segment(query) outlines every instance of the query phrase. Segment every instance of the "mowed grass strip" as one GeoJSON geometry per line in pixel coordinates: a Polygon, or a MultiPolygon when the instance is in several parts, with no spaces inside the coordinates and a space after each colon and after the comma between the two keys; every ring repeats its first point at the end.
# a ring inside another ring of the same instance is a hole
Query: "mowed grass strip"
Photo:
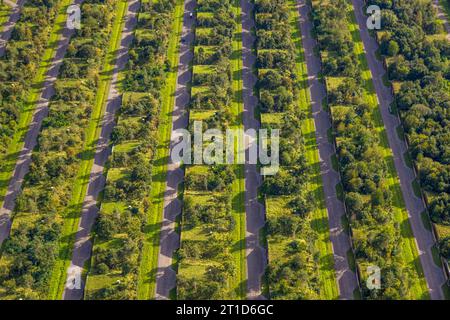
{"type": "Polygon", "coordinates": [[[161,109],[158,133],[160,143],[157,148],[153,165],[153,176],[150,195],[151,205],[148,215],[148,221],[140,265],[139,269],[137,298],[143,300],[153,299],[155,292],[156,271],[158,264],[159,247],[160,237],[160,228],[163,217],[164,197],[167,173],[170,141],[172,126],[172,112],[175,100],[175,95],[177,79],[179,58],[179,47],[183,22],[184,6],[184,0],[178,0],[175,8],[174,19],[171,36],[169,42],[167,59],[170,64],[170,71],[167,73],[166,84],[161,94],[161,109]]]}
{"type": "Polygon", "coordinates": [[[83,203],[86,194],[90,176],[90,172],[93,164],[97,142],[101,131],[101,124],[105,110],[113,73],[115,67],[116,57],[116,52],[120,46],[121,34],[124,26],[128,3],[126,0],[121,0],[117,5],[116,10],[117,14],[114,21],[108,49],[105,60],[104,66],[100,75],[100,82],[93,108],[90,122],[85,134],[84,150],[82,154],[82,158],[72,194],[71,200],[68,206],[69,210],[64,218],[64,223],[62,231],[61,241],[59,244],[59,256],[53,269],[48,298],[53,300],[57,299],[61,299],[63,293],[66,280],[66,272],[70,264],[72,251],[79,222],[83,203]]]}
{"type": "Polygon", "coordinates": [[[395,220],[399,225],[401,229],[402,240],[401,245],[402,250],[400,256],[404,263],[414,271],[416,280],[412,285],[411,290],[413,295],[410,299],[429,299],[429,294],[422,267],[420,261],[418,251],[413,233],[408,218],[408,213],[406,209],[400,185],[393,158],[393,154],[390,148],[386,132],[379,107],[377,96],[372,81],[372,76],[366,58],[363,44],[359,33],[359,29],[356,18],[351,6],[349,4],[348,11],[348,24],[355,47],[355,53],[358,57],[362,74],[364,91],[363,95],[364,99],[373,109],[373,119],[380,138],[382,152],[388,168],[388,175],[386,180],[393,196],[393,207],[395,220]]]}
{"type": "Polygon", "coordinates": [[[304,110],[307,117],[302,124],[302,132],[305,139],[307,164],[312,167],[312,173],[310,176],[308,186],[310,190],[314,192],[316,207],[312,214],[312,227],[318,236],[316,246],[320,256],[319,260],[320,262],[320,298],[326,300],[337,299],[339,295],[334,264],[333,251],[330,236],[328,217],[325,200],[320,169],[319,152],[315,135],[315,125],[312,110],[310,94],[308,87],[308,76],[300,28],[300,16],[296,6],[296,0],[289,0],[291,33],[291,38],[295,45],[297,53],[296,64],[296,73],[299,77],[301,84],[301,89],[299,95],[299,107],[304,110]]]}
{"type": "Polygon", "coordinates": [[[24,144],[24,140],[30,125],[38,100],[42,92],[44,83],[45,77],[51,65],[57,49],[58,40],[65,26],[68,6],[71,4],[72,0],[63,0],[57,5],[60,6],[51,31],[47,46],[44,52],[35,77],[33,81],[32,88],[29,92],[23,109],[20,114],[18,123],[14,135],[9,144],[7,153],[0,155],[0,161],[2,164],[2,170],[0,170],[0,207],[3,205],[4,197],[7,191],[8,185],[16,164],[20,152],[24,144]]]}

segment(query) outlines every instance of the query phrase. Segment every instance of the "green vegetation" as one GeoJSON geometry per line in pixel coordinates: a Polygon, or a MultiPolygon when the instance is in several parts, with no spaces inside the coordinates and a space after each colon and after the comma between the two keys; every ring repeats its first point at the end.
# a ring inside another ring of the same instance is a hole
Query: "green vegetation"
{"type": "MultiPolygon", "coordinates": [[[[206,166],[195,165],[187,168],[186,174],[182,228],[177,294],[179,299],[242,299],[246,297],[245,238],[244,174],[242,165],[224,165],[206,166]]],[[[242,98],[242,63],[240,5],[238,0],[219,1],[215,0],[204,0],[198,3],[196,37],[190,112],[191,129],[193,120],[202,120],[206,128],[241,128],[242,98]]]]}
{"type": "Polygon", "coordinates": [[[445,13],[447,17],[447,21],[449,21],[450,19],[450,0],[439,0],[439,2],[445,13]]]}
{"type": "MultiPolygon", "coordinates": [[[[163,27],[159,30],[167,30],[167,49],[166,64],[167,64],[165,85],[161,88],[161,107],[159,119],[158,136],[158,143],[155,156],[153,162],[152,179],[150,199],[150,205],[147,215],[147,223],[144,229],[146,234],[142,251],[142,257],[140,263],[138,281],[138,299],[149,299],[153,298],[155,290],[156,270],[158,263],[158,259],[160,236],[160,229],[163,212],[164,194],[166,185],[167,165],[167,161],[169,154],[169,147],[172,124],[172,110],[174,103],[176,86],[177,70],[179,58],[179,44],[181,40],[181,34],[183,14],[183,0],[177,0],[170,3],[175,8],[171,12],[171,18],[166,20],[172,25],[163,27]]],[[[155,9],[164,7],[163,2],[155,2],[155,9]]],[[[157,27],[158,19],[154,19],[155,27],[157,27]]]]}
{"type": "Polygon", "coordinates": [[[27,1],[22,10],[20,19],[16,24],[6,48],[6,52],[0,59],[0,89],[1,95],[0,112],[0,205],[2,204],[12,173],[15,167],[18,155],[23,146],[23,142],[30,123],[39,97],[42,91],[45,76],[50,66],[56,50],[57,42],[62,31],[66,15],[66,10],[71,1],[67,0],[53,1],[27,1]]]}
{"type": "Polygon", "coordinates": [[[173,105],[173,98],[178,54],[177,45],[182,17],[182,1],[171,1],[167,2],[143,2],[138,17],[138,22],[133,43],[129,51],[130,59],[127,69],[123,73],[122,88],[124,92],[118,122],[112,134],[113,153],[110,159],[106,185],[99,215],[95,229],[95,239],[91,268],[88,278],[85,299],[151,299],[153,294],[156,263],[151,264],[154,252],[158,253],[157,246],[153,248],[157,240],[159,244],[160,212],[154,211],[153,204],[157,201],[152,198],[156,182],[160,183],[166,177],[159,174],[158,167],[165,168],[166,164],[160,163],[161,142],[162,138],[166,139],[164,128],[170,120],[170,110],[173,105]],[[147,253],[149,245],[154,250],[147,253]]]}
{"type": "Polygon", "coordinates": [[[93,148],[95,142],[90,132],[99,125],[103,106],[95,103],[98,90],[103,80],[100,73],[107,57],[106,51],[116,50],[112,43],[116,36],[109,37],[117,28],[112,26],[114,21],[121,20],[113,12],[126,2],[118,3],[112,0],[102,4],[95,0],[83,2],[82,17],[83,28],[72,37],[62,64],[59,77],[55,84],[55,93],[50,102],[48,116],[43,123],[43,128],[38,139],[38,145],[32,156],[32,161],[22,193],[17,199],[11,237],[5,242],[2,263],[5,267],[0,279],[7,288],[7,298],[59,299],[62,295],[69,260],[83,199],[76,198],[80,172],[84,161],[90,161],[92,154],[86,153],[87,148],[93,148]]]}
{"type": "Polygon", "coordinates": [[[5,3],[0,3],[0,33],[3,29],[3,25],[8,21],[11,10],[11,7],[5,3]]]}
{"type": "Polygon", "coordinates": [[[322,0],[314,0],[313,5],[313,16],[323,62],[323,71],[326,77],[327,89],[337,144],[337,152],[343,180],[343,187],[353,235],[356,263],[361,273],[362,296],[366,299],[419,299],[428,298],[428,292],[419,260],[417,250],[409,223],[399,183],[378,105],[357,24],[349,2],[345,0],[334,1],[322,0]],[[370,265],[380,266],[385,279],[380,290],[369,290],[365,287],[366,269],[370,265]]]}
{"type": "MultiPolygon", "coordinates": [[[[62,234],[62,238],[67,240],[59,242],[59,253],[57,261],[53,271],[49,297],[52,299],[60,299],[62,296],[66,279],[66,274],[69,267],[77,229],[79,224],[80,216],[83,203],[87,191],[91,169],[93,165],[97,142],[100,135],[103,116],[105,112],[108,95],[116,59],[116,53],[120,46],[121,33],[124,26],[127,9],[127,0],[122,0],[117,3],[115,11],[115,17],[111,32],[111,37],[109,41],[103,66],[99,75],[95,101],[88,126],[84,133],[84,147],[81,152],[82,156],[77,175],[73,183],[73,187],[71,199],[68,205],[70,212],[65,219],[62,234]]],[[[68,69],[63,70],[70,73],[71,69],[71,63],[63,65],[68,69]]]]}
{"type": "Polygon", "coordinates": [[[396,104],[399,110],[409,145],[409,150],[415,165],[418,170],[419,181],[428,204],[428,208],[433,222],[439,225],[439,237],[443,239],[450,228],[450,167],[449,163],[450,143],[448,132],[448,122],[450,118],[447,111],[450,102],[449,85],[450,77],[450,44],[445,38],[443,27],[438,21],[431,1],[423,1],[415,0],[393,6],[379,1],[369,1],[373,4],[381,4],[384,29],[378,36],[382,53],[385,57],[388,67],[389,78],[393,84],[395,94],[396,104]],[[391,43],[397,43],[399,50],[390,53],[387,49],[391,43]],[[408,16],[403,15],[406,11],[411,12],[408,16]]]}
{"type": "Polygon", "coordinates": [[[267,273],[270,295],[271,299],[336,299],[338,295],[331,244],[329,234],[328,220],[321,180],[314,124],[307,84],[307,74],[299,27],[299,15],[294,0],[279,1],[257,0],[255,8],[256,13],[257,65],[259,76],[257,87],[259,95],[262,124],[263,129],[280,129],[280,171],[272,176],[266,176],[261,190],[266,198],[267,224],[267,234],[269,261],[267,273]]]}

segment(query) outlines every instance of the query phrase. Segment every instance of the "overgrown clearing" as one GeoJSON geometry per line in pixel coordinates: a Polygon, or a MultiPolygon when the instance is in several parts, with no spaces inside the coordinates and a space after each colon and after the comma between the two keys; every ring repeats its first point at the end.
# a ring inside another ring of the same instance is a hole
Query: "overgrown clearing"
{"type": "MultiPolygon", "coordinates": [[[[194,165],[186,168],[184,201],[179,258],[177,295],[179,299],[244,299],[246,295],[245,221],[244,190],[245,186],[243,165],[216,165],[212,166],[194,165]]],[[[196,36],[190,111],[190,127],[193,131],[193,121],[203,121],[203,130],[210,128],[218,128],[224,130],[228,128],[242,128],[242,39],[240,2],[236,0],[221,1],[215,0],[203,0],[198,2],[196,36]]],[[[234,145],[237,152],[240,141],[234,145]]]]}
{"type": "Polygon", "coordinates": [[[17,201],[11,235],[5,243],[2,260],[8,270],[2,280],[7,281],[13,277],[16,285],[8,294],[13,298],[60,299],[64,288],[65,280],[79,218],[89,176],[85,169],[92,162],[93,150],[99,131],[99,126],[103,111],[104,91],[101,86],[106,86],[110,75],[101,72],[111,72],[112,57],[117,45],[117,40],[126,6],[126,1],[110,1],[100,5],[95,1],[85,1],[82,6],[84,29],[72,37],[60,70],[60,74],[55,85],[55,93],[50,102],[48,117],[44,120],[43,127],[38,139],[38,145],[32,156],[32,160],[23,191],[17,201]],[[15,274],[19,264],[23,270],[21,274],[15,274]]]}
{"type": "MultiPolygon", "coordinates": [[[[398,19],[396,24],[389,23],[384,30],[377,32],[377,37],[380,44],[381,52],[388,68],[388,78],[392,82],[396,106],[402,122],[409,148],[408,153],[416,170],[424,198],[439,241],[438,245],[442,256],[450,262],[450,185],[448,181],[450,166],[447,158],[449,142],[448,135],[448,124],[449,118],[446,111],[450,101],[450,76],[448,72],[450,64],[449,56],[450,44],[446,38],[447,34],[442,21],[438,21],[431,2],[414,1],[397,7],[389,6],[383,9],[383,14],[388,14],[398,19]],[[403,10],[409,10],[409,6],[415,9],[413,18],[402,16],[403,10]]],[[[442,0],[440,5],[449,13],[449,0],[442,0]]]]}
{"type": "Polygon", "coordinates": [[[85,299],[151,299],[154,295],[159,239],[160,222],[162,217],[162,194],[165,180],[168,139],[167,129],[170,134],[171,112],[174,100],[175,86],[178,62],[178,46],[183,16],[183,0],[164,2],[142,1],[134,41],[129,51],[130,59],[127,70],[121,73],[123,96],[118,123],[112,135],[113,153],[110,159],[107,177],[107,182],[96,227],[95,241],[90,273],[87,280],[85,299]],[[165,60],[170,63],[170,70],[166,69],[165,60]],[[164,23],[160,23],[163,16],[164,23]]]}
{"type": "Polygon", "coordinates": [[[175,11],[172,16],[172,24],[169,35],[168,41],[167,58],[170,70],[166,74],[165,84],[162,88],[161,95],[161,107],[159,119],[158,136],[158,143],[155,156],[153,163],[150,204],[145,232],[146,234],[142,251],[142,256],[140,264],[138,282],[138,299],[150,299],[154,297],[155,289],[156,271],[158,264],[158,256],[160,237],[160,229],[163,216],[164,190],[165,191],[170,138],[171,134],[172,113],[175,97],[176,82],[179,57],[178,56],[183,18],[183,0],[173,1],[175,11]]]}
{"type": "Polygon", "coordinates": [[[266,198],[268,252],[269,256],[268,279],[270,298],[275,299],[336,299],[338,294],[333,255],[329,234],[329,228],[319,164],[319,156],[307,79],[307,72],[301,40],[299,14],[294,0],[280,1],[275,7],[264,1],[256,1],[257,66],[259,75],[258,85],[260,100],[262,127],[270,129],[281,129],[280,149],[281,165],[279,173],[273,176],[266,176],[262,188],[262,192],[266,198]]]}
{"type": "Polygon", "coordinates": [[[388,141],[366,59],[352,7],[348,1],[342,0],[332,4],[328,1],[313,1],[314,14],[324,67],[329,101],[337,144],[339,161],[342,172],[346,203],[350,219],[357,263],[361,277],[364,298],[396,297],[406,299],[423,299],[429,297],[413,234],[410,225],[388,141]],[[390,275],[393,279],[401,279],[402,285],[393,281],[387,282],[381,292],[371,292],[365,289],[365,283],[368,276],[366,268],[374,264],[382,268],[384,273],[390,275]],[[331,21],[338,23],[339,27],[333,26],[336,31],[330,31],[331,21]]]}
{"type": "Polygon", "coordinates": [[[3,71],[0,76],[1,90],[3,91],[0,112],[3,116],[0,120],[0,206],[2,205],[8,186],[20,152],[24,144],[24,139],[30,124],[35,109],[43,88],[44,80],[56,51],[57,43],[65,24],[67,6],[72,2],[69,0],[62,0],[53,2],[36,4],[27,2],[22,9],[21,16],[15,27],[11,38],[8,42],[4,56],[0,58],[0,66],[3,71]],[[35,32],[35,36],[31,30],[35,32]]]}
{"type": "Polygon", "coordinates": [[[96,96],[88,126],[84,133],[84,145],[77,175],[73,184],[72,196],[68,206],[69,210],[64,222],[62,233],[62,240],[59,245],[59,258],[53,272],[50,290],[50,299],[60,299],[63,293],[66,280],[66,272],[69,267],[77,229],[80,221],[81,211],[87,190],[98,140],[101,130],[101,124],[105,110],[116,59],[116,53],[120,46],[121,33],[124,26],[127,9],[128,4],[126,0],[118,0],[114,12],[115,16],[110,33],[109,45],[108,43],[105,59],[99,75],[96,96]]]}

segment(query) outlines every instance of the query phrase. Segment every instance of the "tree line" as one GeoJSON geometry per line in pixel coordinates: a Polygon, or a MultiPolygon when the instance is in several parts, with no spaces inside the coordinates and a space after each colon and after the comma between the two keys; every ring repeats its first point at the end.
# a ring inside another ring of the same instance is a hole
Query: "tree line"
{"type": "Polygon", "coordinates": [[[268,199],[266,203],[274,200],[280,213],[276,212],[274,205],[267,205],[267,223],[266,228],[268,240],[269,263],[266,273],[271,299],[316,299],[320,297],[319,253],[316,246],[319,234],[311,226],[312,214],[319,206],[308,184],[313,174],[312,167],[307,164],[306,153],[307,148],[302,127],[307,116],[300,103],[307,103],[309,108],[309,101],[302,101],[301,90],[306,91],[306,84],[302,79],[302,75],[296,66],[297,50],[294,44],[292,20],[289,0],[256,0],[255,5],[256,39],[258,79],[256,86],[259,94],[259,109],[263,114],[262,119],[270,115],[280,120],[269,122],[262,121],[262,127],[271,129],[280,129],[280,169],[277,174],[265,177],[261,189],[262,194],[268,199]]]}
{"type": "Polygon", "coordinates": [[[123,96],[117,124],[112,133],[111,140],[114,147],[113,153],[108,162],[108,176],[101,207],[95,227],[95,240],[92,258],[92,265],[89,277],[92,283],[97,278],[107,277],[118,281],[101,282],[101,286],[96,285],[95,289],[87,288],[85,298],[92,300],[119,300],[137,299],[137,292],[139,268],[143,243],[148,232],[147,216],[150,209],[150,190],[154,157],[158,143],[158,130],[162,99],[161,92],[165,84],[170,63],[167,59],[168,47],[174,16],[176,0],[168,1],[142,2],[133,41],[129,51],[129,59],[122,83],[123,96]]]}
{"type": "Polygon", "coordinates": [[[337,145],[337,153],[345,196],[345,200],[353,236],[354,251],[357,264],[363,272],[368,265],[375,265],[381,268],[383,280],[381,290],[368,290],[363,277],[361,282],[363,298],[370,299],[399,299],[409,296],[410,284],[415,281],[412,268],[399,257],[402,239],[400,227],[394,218],[393,194],[388,185],[388,170],[386,161],[379,161],[384,158],[381,146],[380,135],[377,131],[374,116],[374,109],[379,107],[365,100],[361,66],[355,53],[354,43],[348,26],[349,20],[348,1],[338,0],[333,2],[321,1],[313,8],[314,31],[318,40],[323,62],[322,69],[328,83],[328,103],[331,109],[337,145]]]}
{"type": "MultiPolygon", "coordinates": [[[[396,105],[399,110],[409,143],[409,150],[417,167],[421,186],[428,196],[430,214],[433,222],[450,227],[450,136],[448,128],[450,121],[450,115],[448,111],[450,107],[450,59],[450,43],[443,37],[434,37],[444,32],[444,27],[438,20],[435,10],[431,1],[413,1],[401,2],[373,0],[369,3],[379,5],[382,9],[382,23],[384,31],[380,39],[381,53],[388,59],[388,74],[390,80],[401,83],[400,89],[395,92],[396,105]]],[[[450,239],[446,238],[441,241],[441,253],[450,260],[448,243],[450,239]]]]}
{"type": "MultiPolygon", "coordinates": [[[[232,253],[234,232],[236,223],[232,213],[232,185],[236,178],[234,167],[225,165],[216,165],[212,166],[193,166],[186,169],[185,182],[186,191],[183,201],[182,240],[179,252],[180,263],[177,284],[177,299],[225,299],[236,296],[235,289],[230,286],[231,280],[237,276],[236,264],[232,253]],[[187,237],[191,233],[205,235],[201,239],[187,237]],[[195,274],[186,273],[187,268],[195,268],[195,274]]],[[[231,109],[234,96],[232,85],[233,79],[231,61],[233,50],[232,40],[237,28],[234,6],[235,0],[205,0],[198,3],[197,8],[192,96],[190,106],[191,112],[202,112],[206,110],[213,110],[214,114],[203,121],[207,128],[220,128],[225,129],[235,122],[231,109]],[[207,65],[207,72],[198,71],[207,65]],[[195,92],[196,87],[205,89],[195,92]]]]}
{"type": "Polygon", "coordinates": [[[95,101],[99,73],[108,46],[109,34],[114,16],[113,12],[115,1],[110,1],[103,4],[95,1],[85,1],[82,7],[82,18],[83,28],[72,37],[63,62],[61,72],[55,85],[55,93],[50,102],[48,116],[43,122],[42,130],[38,137],[38,144],[32,155],[32,161],[23,186],[23,190],[16,200],[13,225],[10,237],[5,242],[3,246],[2,260],[6,262],[7,267],[1,270],[0,281],[7,294],[16,298],[33,299],[41,299],[46,297],[52,270],[59,253],[58,246],[59,241],[64,241],[61,237],[63,221],[72,211],[68,206],[71,199],[74,180],[77,174],[83,149],[84,133],[90,119],[90,114],[95,101]],[[78,68],[78,72],[73,71],[78,68]]]}

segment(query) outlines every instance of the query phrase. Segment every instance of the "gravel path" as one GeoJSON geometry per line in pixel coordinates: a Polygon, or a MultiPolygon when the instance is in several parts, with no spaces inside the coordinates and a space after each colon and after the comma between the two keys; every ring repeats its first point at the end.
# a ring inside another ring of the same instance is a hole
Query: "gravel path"
{"type": "MultiPolygon", "coordinates": [[[[264,299],[261,290],[261,280],[267,265],[267,254],[265,249],[260,246],[259,232],[265,223],[265,208],[258,200],[258,189],[262,183],[262,178],[256,165],[245,163],[245,198],[246,220],[246,247],[247,269],[247,297],[250,299],[264,299]]],[[[255,39],[251,32],[255,25],[254,19],[252,13],[254,5],[248,0],[241,0],[242,32],[243,79],[243,99],[244,107],[243,118],[244,130],[253,129],[258,130],[261,124],[254,117],[258,102],[258,98],[254,96],[253,92],[257,79],[252,69],[256,59],[252,51],[255,39]]],[[[246,141],[246,158],[247,162],[249,158],[248,151],[248,142],[246,141]]]]}

